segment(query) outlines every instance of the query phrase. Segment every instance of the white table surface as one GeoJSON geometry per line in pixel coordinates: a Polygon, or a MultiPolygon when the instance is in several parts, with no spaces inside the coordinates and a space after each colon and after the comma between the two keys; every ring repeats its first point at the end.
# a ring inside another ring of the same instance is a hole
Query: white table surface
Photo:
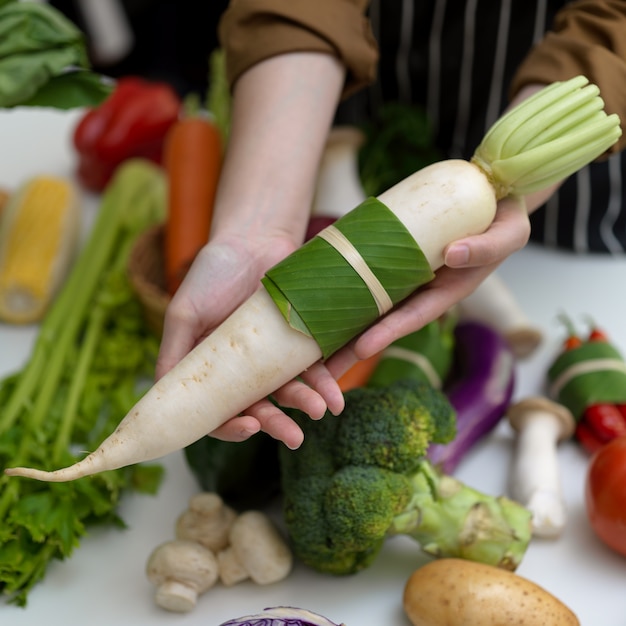
{"type": "MultiPolygon", "coordinates": [[[[174,522],[198,488],[180,452],[162,459],[168,474],[157,496],[134,495],[126,497],[119,512],[128,525],[128,530],[94,529],[69,559],[51,564],[45,579],[32,592],[26,609],[0,604],[0,624],[14,626],[31,626],[38,623],[50,626],[101,626],[113,624],[140,626],[173,624],[216,626],[231,618],[257,612],[265,607],[286,604],[307,608],[350,626],[409,626],[400,605],[404,583],[421,558],[418,546],[406,538],[391,539],[370,569],[353,577],[337,578],[319,575],[298,565],[286,581],[265,588],[247,582],[232,588],[216,587],[200,598],[195,611],[183,615],[164,612],[153,603],[153,589],[144,576],[145,561],[155,545],[173,537],[174,522]]],[[[563,333],[555,317],[561,310],[580,322],[588,314],[610,332],[616,345],[626,351],[625,294],[626,258],[578,257],[530,246],[507,261],[499,271],[531,319],[544,330],[546,338],[536,354],[518,365],[516,398],[542,391],[546,369],[558,348],[563,333]]],[[[593,535],[587,522],[583,498],[583,486],[588,458],[570,441],[559,448],[562,477],[569,518],[565,532],[558,540],[533,540],[517,572],[548,589],[574,610],[584,626],[626,626],[626,559],[606,549],[593,535]]],[[[75,158],[68,139],[79,112],[59,113],[52,111],[19,109],[0,112],[0,185],[13,188],[28,176],[38,173],[71,175],[75,158]]],[[[507,424],[502,423],[487,440],[472,451],[458,469],[457,476],[477,489],[496,495],[505,493],[513,440],[507,424]]],[[[0,376],[19,368],[28,357],[37,329],[0,324],[0,376]]],[[[94,198],[84,197],[87,215],[94,204],[94,198]]]]}

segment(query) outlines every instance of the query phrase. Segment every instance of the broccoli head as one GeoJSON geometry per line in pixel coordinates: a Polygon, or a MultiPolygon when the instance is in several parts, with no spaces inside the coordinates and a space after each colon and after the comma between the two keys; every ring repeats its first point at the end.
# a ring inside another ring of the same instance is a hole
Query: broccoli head
{"type": "Polygon", "coordinates": [[[336,424],[328,430],[337,430],[331,440],[341,440],[345,445],[335,446],[336,462],[338,466],[363,465],[379,467],[405,474],[415,469],[421,458],[425,456],[431,442],[446,443],[454,438],[456,431],[456,418],[454,409],[444,394],[426,382],[406,379],[380,388],[363,387],[351,390],[346,399],[348,406],[336,424]]]}
{"type": "Polygon", "coordinates": [[[338,417],[327,413],[323,419],[316,421],[297,411],[289,411],[305,433],[304,444],[297,450],[279,449],[285,522],[295,554],[301,561],[319,571],[339,575],[355,573],[371,565],[389,535],[405,534],[414,538],[425,552],[432,555],[467,558],[513,569],[519,564],[530,539],[530,513],[514,501],[482,494],[451,477],[440,474],[425,458],[430,442],[445,443],[455,435],[455,413],[444,394],[426,383],[405,380],[382,387],[361,387],[346,392],[346,407],[338,417]]]}

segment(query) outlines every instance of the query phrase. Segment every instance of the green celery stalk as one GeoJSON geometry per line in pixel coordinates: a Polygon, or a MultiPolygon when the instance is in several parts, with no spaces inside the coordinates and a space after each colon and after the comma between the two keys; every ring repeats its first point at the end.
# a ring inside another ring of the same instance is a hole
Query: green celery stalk
{"type": "Polygon", "coordinates": [[[96,351],[98,341],[102,335],[106,318],[106,312],[103,306],[98,304],[90,314],[88,322],[77,361],[74,375],[72,378],[65,407],[59,423],[58,433],[54,441],[51,458],[54,464],[60,463],[63,454],[67,451],[70,444],[73,427],[73,420],[78,410],[81,396],[84,391],[90,367],[96,351]]]}
{"type": "MultiPolygon", "coordinates": [[[[4,408],[0,420],[0,435],[13,425],[40,382],[44,380],[44,387],[38,395],[40,399],[28,416],[32,427],[38,426],[45,415],[53,391],[62,372],[61,364],[80,329],[85,313],[99,285],[99,278],[103,273],[118,245],[118,234],[126,219],[124,211],[135,210],[134,204],[142,198],[153,181],[153,173],[141,162],[127,162],[116,177],[116,184],[112,184],[104,194],[90,237],[78,256],[73,270],[42,323],[32,358],[28,362],[15,391],[4,408]]],[[[148,222],[154,220],[154,216],[148,216],[148,222]]]]}
{"type": "MultiPolygon", "coordinates": [[[[93,228],[66,281],[43,321],[30,357],[21,370],[0,381],[0,458],[4,464],[36,458],[38,463],[53,464],[73,456],[70,447],[75,445],[83,449],[95,438],[104,438],[139,396],[137,376],[153,373],[155,337],[146,330],[139,304],[131,289],[126,273],[128,255],[137,235],[150,225],[163,220],[165,215],[165,180],[161,169],[145,160],[137,159],[123,164],[103,196],[93,228]],[[105,356],[112,350],[124,356],[113,362],[105,356]],[[111,342],[122,342],[124,349],[115,348],[111,342]],[[102,373],[102,362],[109,370],[102,373]]],[[[67,557],[78,543],[87,524],[107,521],[120,525],[115,509],[124,490],[131,488],[153,491],[161,468],[129,468],[75,484],[42,489],[35,488],[26,481],[7,481],[0,476],[0,591],[14,603],[25,606],[28,592],[42,578],[51,559],[67,557]]]]}

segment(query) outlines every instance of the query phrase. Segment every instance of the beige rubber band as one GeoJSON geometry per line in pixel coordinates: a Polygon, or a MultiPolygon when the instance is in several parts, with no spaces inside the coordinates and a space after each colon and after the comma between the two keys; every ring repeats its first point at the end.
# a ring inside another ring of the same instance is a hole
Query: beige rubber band
{"type": "Polygon", "coordinates": [[[389,311],[393,306],[393,302],[380,282],[371,270],[359,252],[345,236],[342,232],[332,225],[325,228],[316,235],[322,238],[341,254],[344,258],[359,275],[365,283],[375,301],[380,315],[382,315],[389,311]]]}
{"type": "Polygon", "coordinates": [[[419,367],[424,373],[430,384],[437,389],[441,389],[442,385],[441,379],[429,360],[421,354],[399,346],[390,346],[383,351],[382,359],[389,357],[412,363],[419,367]]]}
{"type": "Polygon", "coordinates": [[[626,362],[613,358],[602,358],[598,359],[592,359],[575,364],[564,370],[553,382],[550,387],[550,393],[553,398],[557,397],[562,389],[575,377],[584,374],[608,370],[626,372],[626,362]]]}

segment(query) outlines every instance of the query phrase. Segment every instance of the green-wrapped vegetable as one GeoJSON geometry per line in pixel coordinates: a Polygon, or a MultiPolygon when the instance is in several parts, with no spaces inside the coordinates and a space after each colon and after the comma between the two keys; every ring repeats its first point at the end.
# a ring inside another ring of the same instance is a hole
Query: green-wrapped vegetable
{"type": "Polygon", "coordinates": [[[549,368],[548,373],[551,395],[570,410],[578,420],[587,407],[599,403],[626,403],[626,364],[620,352],[611,343],[593,341],[582,343],[579,347],[562,353],[549,368]]]}
{"type": "Polygon", "coordinates": [[[411,378],[425,381],[437,388],[441,389],[452,367],[454,357],[455,341],[454,331],[456,323],[456,318],[450,314],[426,325],[422,328],[394,342],[382,353],[377,365],[368,381],[368,386],[384,386],[403,378],[411,378]]]}
{"type": "Polygon", "coordinates": [[[562,351],[555,359],[547,373],[549,395],[572,412],[576,421],[575,438],[589,453],[593,453],[608,442],[617,437],[626,436],[626,363],[621,353],[610,341],[606,333],[594,324],[585,338],[580,337],[569,319],[562,315],[561,319],[565,322],[568,329],[568,335],[562,351]]]}

